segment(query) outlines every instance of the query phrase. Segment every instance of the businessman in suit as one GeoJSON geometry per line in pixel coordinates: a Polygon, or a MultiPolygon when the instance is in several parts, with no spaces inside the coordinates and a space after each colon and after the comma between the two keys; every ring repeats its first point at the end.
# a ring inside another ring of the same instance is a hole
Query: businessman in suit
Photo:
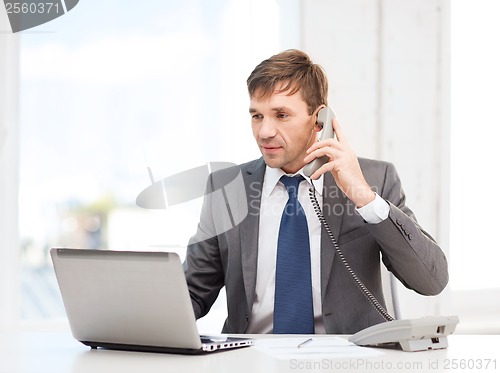
{"type": "Polygon", "coordinates": [[[249,94],[252,131],[262,155],[260,159],[210,174],[197,232],[189,242],[184,268],[196,318],[204,316],[210,309],[222,287],[226,287],[228,316],[223,327],[223,333],[313,333],[350,334],[385,320],[357,287],[333,247],[332,240],[316,215],[308,193],[313,187],[331,232],[352,269],[383,306],[380,261],[407,287],[423,295],[435,295],[441,292],[448,282],[447,261],[439,246],[418,224],[413,213],[405,204],[405,196],[394,166],[387,162],[358,158],[351,148],[337,120],[331,120],[336,138],[317,141],[318,133],[321,129],[316,122],[318,111],[327,105],[328,85],[324,71],[303,52],[289,49],[261,62],[250,75],[247,81],[249,94]],[[308,178],[303,175],[303,166],[320,156],[327,156],[329,161],[308,178]],[[287,223],[283,219],[291,202],[301,219],[283,238],[287,223]],[[225,190],[224,198],[216,198],[216,191],[225,190]],[[289,180],[299,180],[294,188],[290,186],[289,180]],[[283,264],[287,260],[300,264],[283,264]],[[291,318],[285,324],[280,319],[291,318]],[[238,220],[238,213],[245,215],[238,220]]]}

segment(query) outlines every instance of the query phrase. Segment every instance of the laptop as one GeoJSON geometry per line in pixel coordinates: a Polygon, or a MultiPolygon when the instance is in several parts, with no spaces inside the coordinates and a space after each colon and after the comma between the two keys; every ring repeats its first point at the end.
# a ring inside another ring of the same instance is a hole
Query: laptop
{"type": "Polygon", "coordinates": [[[77,340],[92,348],[101,348],[140,351],[191,354],[204,353],[254,345],[254,340],[250,338],[234,338],[221,335],[212,337],[199,335],[182,265],[178,254],[169,252],[142,252],[57,248],[53,248],[50,252],[66,312],[73,336],[77,340]]]}

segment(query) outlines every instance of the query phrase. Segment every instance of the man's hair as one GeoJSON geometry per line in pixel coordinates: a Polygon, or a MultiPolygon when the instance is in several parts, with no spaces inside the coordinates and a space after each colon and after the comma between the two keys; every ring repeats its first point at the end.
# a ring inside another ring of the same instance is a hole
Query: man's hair
{"type": "Polygon", "coordinates": [[[312,114],[316,108],[322,104],[327,105],[328,85],[326,74],[321,66],[313,63],[307,54],[299,50],[291,49],[275,55],[261,62],[253,71],[247,79],[247,86],[250,97],[255,97],[256,93],[259,98],[265,98],[271,96],[279,87],[279,92],[285,92],[290,90],[289,95],[292,95],[299,91],[307,105],[309,110],[309,114],[312,114]]]}

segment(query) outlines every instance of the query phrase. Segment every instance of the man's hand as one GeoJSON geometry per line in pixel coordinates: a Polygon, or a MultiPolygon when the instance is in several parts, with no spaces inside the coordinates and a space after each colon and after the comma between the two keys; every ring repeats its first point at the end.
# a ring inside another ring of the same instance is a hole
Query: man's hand
{"type": "Polygon", "coordinates": [[[307,164],[316,158],[326,155],[330,160],[311,175],[311,179],[317,179],[323,174],[329,171],[331,172],[337,185],[348,198],[359,208],[364,206],[375,199],[375,195],[366,181],[363,175],[356,155],[350,146],[342,131],[338,121],[334,118],[331,122],[336,135],[334,139],[328,139],[314,143],[307,151],[308,154],[304,160],[307,164]]]}

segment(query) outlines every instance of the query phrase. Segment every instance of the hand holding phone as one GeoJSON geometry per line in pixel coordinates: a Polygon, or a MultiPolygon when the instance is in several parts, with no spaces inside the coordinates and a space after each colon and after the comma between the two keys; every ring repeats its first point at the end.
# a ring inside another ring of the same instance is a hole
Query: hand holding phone
{"type": "MultiPolygon", "coordinates": [[[[335,138],[335,133],[332,125],[332,121],[336,116],[332,109],[329,107],[323,107],[318,113],[317,124],[322,127],[322,132],[320,140],[324,140],[330,138],[335,138]]],[[[329,157],[325,155],[326,156],[319,157],[315,159],[309,163],[304,167],[304,174],[309,177],[315,172],[323,165],[329,161],[329,157]]]]}

